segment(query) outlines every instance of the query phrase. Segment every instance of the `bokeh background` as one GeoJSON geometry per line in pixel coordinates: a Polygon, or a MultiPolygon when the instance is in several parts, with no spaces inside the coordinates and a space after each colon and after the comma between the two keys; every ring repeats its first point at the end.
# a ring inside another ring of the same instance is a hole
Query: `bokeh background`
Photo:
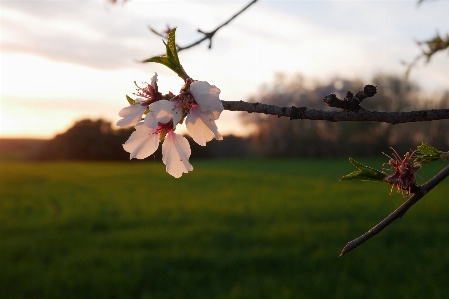
{"type": "MultiPolygon", "coordinates": [[[[118,111],[128,104],[124,96],[135,91],[134,83],[148,82],[156,71],[159,76],[159,85],[162,92],[177,92],[182,84],[181,80],[167,68],[154,64],[143,64],[136,62],[165,52],[161,38],[151,33],[149,27],[161,32],[168,26],[177,28],[177,39],[180,45],[186,45],[202,37],[196,30],[211,31],[251,1],[120,1],[114,5],[102,0],[13,1],[1,0],[1,110],[0,137],[15,137],[50,138],[71,126],[74,121],[86,118],[103,118],[115,124],[118,111]]],[[[212,50],[207,50],[207,41],[195,48],[180,53],[181,62],[189,75],[196,79],[206,80],[220,88],[222,100],[245,100],[258,93],[261,85],[274,83],[276,73],[292,76],[300,74],[310,81],[327,80],[337,77],[353,80],[360,79],[368,85],[373,75],[379,73],[403,75],[406,69],[400,62],[411,62],[420,52],[415,42],[432,38],[436,32],[446,34],[448,6],[446,1],[426,1],[420,5],[414,0],[404,1],[261,1],[255,4],[219,32],[214,39],[212,50]]],[[[410,75],[410,79],[418,83],[428,93],[441,92],[447,88],[449,63],[447,55],[439,53],[432,58],[432,63],[423,66],[421,62],[410,75]]],[[[248,135],[252,128],[241,123],[236,113],[224,112],[218,125],[224,134],[248,135]]]]}
{"type": "MultiPolygon", "coordinates": [[[[381,171],[392,145],[401,155],[425,141],[446,152],[449,145],[449,121],[391,125],[379,123],[330,123],[323,121],[298,121],[262,115],[224,111],[217,124],[225,140],[209,142],[205,148],[195,144],[189,137],[194,171],[177,180],[166,174],[159,150],[144,161],[131,161],[122,146],[134,129],[117,129],[118,111],[128,105],[125,96],[135,92],[134,82],[148,82],[157,71],[161,92],[178,92],[183,82],[173,73],[162,66],[137,62],[164,52],[162,41],[149,28],[162,32],[168,26],[177,28],[177,41],[184,46],[202,37],[196,30],[212,31],[250,1],[142,1],[110,2],[97,0],[20,1],[1,0],[0,202],[0,298],[446,298],[449,291],[449,207],[447,203],[449,184],[446,180],[380,234],[342,258],[337,257],[343,246],[375,225],[406,200],[387,184],[337,181],[354,169],[347,160],[349,156],[381,171]]],[[[210,51],[207,42],[178,54],[185,69],[194,79],[205,80],[221,88],[221,100],[240,100],[329,110],[321,100],[331,92],[343,98],[347,91],[357,92],[367,84],[377,85],[379,94],[362,102],[365,109],[384,111],[406,111],[449,107],[449,57],[443,53],[435,54],[428,65],[421,60],[406,78],[406,67],[400,61],[411,62],[421,52],[416,42],[447,32],[448,1],[357,1],[259,1],[217,33],[210,51]]],[[[419,171],[418,184],[427,181],[448,163],[434,162],[419,171]]]]}

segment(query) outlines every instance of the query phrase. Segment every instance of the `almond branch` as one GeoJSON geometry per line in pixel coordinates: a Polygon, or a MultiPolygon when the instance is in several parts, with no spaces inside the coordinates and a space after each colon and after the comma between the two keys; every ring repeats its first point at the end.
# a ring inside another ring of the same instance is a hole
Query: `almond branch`
{"type": "MultiPolygon", "coordinates": [[[[209,40],[209,44],[208,48],[211,49],[212,45],[212,39],[217,32],[223,27],[225,26],[244,11],[256,2],[259,0],[253,0],[238,12],[226,21],[215,29],[209,32],[204,32],[199,29],[196,31],[205,35],[200,39],[188,45],[183,47],[178,45],[176,45],[177,51],[178,52],[188,49],[200,44],[201,43],[206,40],[209,40]]],[[[159,34],[153,30],[152,31],[158,35],[162,36],[163,35],[159,34]]],[[[161,54],[163,55],[159,55],[157,56],[162,56],[166,54],[161,54]]],[[[143,62],[146,60],[142,61],[143,62]]]]}
{"type": "Polygon", "coordinates": [[[348,121],[368,121],[383,122],[392,124],[449,119],[449,109],[438,109],[424,110],[405,112],[386,112],[370,111],[362,109],[354,111],[328,111],[313,109],[305,107],[294,107],[296,106],[287,107],[258,103],[252,103],[241,101],[222,101],[225,110],[234,111],[245,111],[249,113],[263,113],[269,115],[274,115],[280,117],[288,117],[293,120],[294,119],[325,120],[333,122],[348,121]]]}
{"type": "Polygon", "coordinates": [[[397,219],[402,217],[408,210],[411,207],[423,197],[431,190],[449,176],[449,165],[448,165],[430,180],[424,184],[416,188],[413,195],[392,213],[387,217],[371,229],[361,236],[347,243],[340,254],[340,257],[362,244],[380,232],[394,221],[397,219]]]}

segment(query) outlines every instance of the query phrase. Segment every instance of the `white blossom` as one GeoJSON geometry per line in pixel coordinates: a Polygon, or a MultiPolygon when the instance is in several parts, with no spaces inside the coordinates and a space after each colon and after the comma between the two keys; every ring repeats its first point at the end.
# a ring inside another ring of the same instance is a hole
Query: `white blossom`
{"type": "Polygon", "coordinates": [[[130,153],[130,159],[134,158],[139,159],[143,159],[153,154],[157,150],[159,143],[159,135],[155,129],[147,127],[142,122],[136,125],[135,130],[123,146],[124,150],[130,153]]]}
{"type": "Polygon", "coordinates": [[[191,151],[188,141],[185,137],[174,133],[176,126],[185,120],[187,129],[194,141],[203,146],[215,137],[218,141],[223,139],[215,123],[224,109],[219,97],[220,89],[204,81],[189,82],[187,91],[182,90],[180,95],[173,97],[171,101],[162,100],[162,95],[158,92],[157,81],[157,73],[152,79],[150,84],[143,88],[138,87],[137,98],[134,104],[122,109],[118,114],[123,118],[117,122],[117,126],[130,126],[135,125],[135,130],[122,147],[130,154],[130,158],[143,159],[153,154],[159,146],[159,142],[163,140],[162,149],[162,160],[166,167],[166,171],[177,179],[184,173],[194,170],[189,161],[191,151]],[[142,122],[142,117],[146,110],[148,112],[142,122]]]}
{"type": "Polygon", "coordinates": [[[184,137],[175,133],[172,130],[167,133],[164,142],[162,146],[162,160],[166,167],[166,171],[170,174],[176,178],[181,177],[183,173],[186,173],[193,170],[193,166],[189,162],[189,158],[191,154],[190,146],[187,139],[184,137]]]}
{"type": "Polygon", "coordinates": [[[145,111],[147,107],[148,106],[141,105],[145,100],[146,99],[138,98],[134,100],[136,103],[130,106],[124,108],[119,112],[119,116],[123,118],[116,123],[116,125],[120,127],[135,126],[141,120],[142,116],[145,111]]]}
{"type": "Polygon", "coordinates": [[[205,146],[207,142],[213,139],[214,137],[218,140],[222,140],[223,138],[218,131],[218,129],[215,123],[215,115],[211,112],[202,112],[198,106],[191,108],[189,113],[186,119],[186,127],[189,133],[194,140],[196,142],[200,145],[205,146]]]}
{"type": "Polygon", "coordinates": [[[165,100],[161,100],[154,103],[149,106],[150,111],[145,118],[144,122],[136,125],[136,131],[132,133],[130,137],[123,146],[126,151],[130,153],[130,159],[134,158],[143,159],[151,155],[157,150],[161,137],[165,139],[162,145],[163,161],[166,166],[166,171],[177,179],[184,173],[194,169],[188,160],[191,154],[191,150],[187,139],[180,135],[174,133],[176,123],[180,121],[181,117],[175,106],[175,103],[165,100]]]}
{"type": "Polygon", "coordinates": [[[149,104],[157,100],[158,95],[157,78],[157,73],[151,78],[151,84],[144,88],[138,88],[138,93],[139,97],[135,99],[135,104],[131,105],[120,110],[119,116],[123,118],[119,120],[116,124],[121,127],[134,126],[141,120],[144,113],[149,104]]]}
{"type": "Polygon", "coordinates": [[[165,100],[161,100],[156,102],[149,105],[149,112],[146,116],[144,121],[145,125],[152,128],[157,127],[158,123],[167,123],[171,120],[173,121],[173,125],[176,126],[180,121],[182,117],[182,112],[176,107],[175,103],[170,101],[165,100]]]}
{"type": "Polygon", "coordinates": [[[220,89],[204,81],[195,81],[190,86],[190,92],[197,104],[192,106],[186,119],[186,126],[189,133],[194,140],[194,141],[203,146],[214,137],[218,140],[222,140],[223,139],[219,132],[215,122],[219,117],[221,113],[224,109],[222,103],[219,98],[220,89]]]}

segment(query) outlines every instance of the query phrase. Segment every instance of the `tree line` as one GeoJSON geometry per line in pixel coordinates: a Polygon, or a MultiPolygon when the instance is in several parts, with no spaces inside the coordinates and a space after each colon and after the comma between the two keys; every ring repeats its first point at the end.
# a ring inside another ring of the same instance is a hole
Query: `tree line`
{"type": "MultiPolygon", "coordinates": [[[[103,119],[94,120],[90,119],[84,119],[77,122],[64,133],[56,135],[53,139],[46,141],[44,145],[31,158],[35,160],[98,160],[102,161],[121,160],[129,160],[129,154],[123,149],[122,144],[124,144],[134,130],[134,128],[119,129],[117,130],[113,128],[111,123],[103,119]]],[[[245,139],[233,136],[228,136],[222,141],[213,141],[209,143],[207,147],[203,147],[194,142],[189,136],[186,136],[191,146],[192,154],[191,158],[219,158],[242,157],[247,156],[247,140],[245,139]]],[[[154,158],[161,159],[162,155],[162,150],[160,146],[154,154],[154,158]]]]}
{"type": "MultiPolygon", "coordinates": [[[[375,122],[344,122],[334,123],[326,121],[294,120],[261,114],[241,112],[240,117],[244,123],[257,127],[256,132],[247,138],[227,136],[221,141],[212,140],[205,148],[191,141],[192,158],[269,157],[316,157],[363,156],[378,155],[382,152],[389,152],[390,145],[400,152],[404,152],[416,147],[423,141],[442,149],[449,148],[449,120],[434,122],[422,122],[394,125],[375,122]]],[[[70,129],[45,143],[33,158],[43,160],[129,160],[129,154],[122,147],[134,129],[113,129],[112,124],[104,119],[85,119],[76,122],[70,129]]],[[[299,75],[289,79],[279,74],[271,85],[264,85],[250,101],[287,107],[291,106],[333,110],[323,103],[323,97],[334,92],[339,98],[343,98],[348,90],[359,90],[365,85],[359,80],[335,78],[326,82],[311,82],[299,75]]],[[[378,87],[378,93],[361,104],[364,109],[379,111],[409,111],[434,108],[449,108],[449,90],[435,98],[430,98],[422,94],[418,85],[400,76],[379,74],[373,77],[371,83],[378,87]]],[[[155,154],[156,158],[161,158],[161,147],[155,154]]]]}
{"type": "MultiPolygon", "coordinates": [[[[246,124],[254,124],[257,128],[256,133],[250,137],[250,144],[254,152],[263,157],[311,157],[362,156],[378,155],[382,152],[390,152],[389,147],[393,147],[400,152],[408,151],[424,141],[438,148],[444,149],[449,147],[449,120],[443,120],[431,122],[420,122],[394,125],[378,122],[342,122],[334,123],[322,120],[292,120],[259,114],[245,114],[241,116],[246,124]]],[[[280,74],[274,84],[262,87],[258,93],[249,101],[289,107],[293,106],[327,110],[337,110],[324,105],[323,98],[332,93],[343,99],[349,90],[356,91],[362,89],[364,85],[361,81],[337,78],[324,82],[318,82],[310,83],[300,76],[293,77],[288,80],[280,74]]],[[[374,97],[364,100],[361,105],[364,109],[373,111],[400,112],[428,109],[449,108],[449,90],[434,98],[422,94],[418,85],[401,76],[379,74],[374,76],[370,83],[377,86],[377,93],[374,97]]]]}

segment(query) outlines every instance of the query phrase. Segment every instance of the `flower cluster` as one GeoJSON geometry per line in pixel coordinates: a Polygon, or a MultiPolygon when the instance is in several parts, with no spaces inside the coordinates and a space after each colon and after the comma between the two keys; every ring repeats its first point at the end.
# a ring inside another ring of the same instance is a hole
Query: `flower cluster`
{"type": "Polygon", "coordinates": [[[126,151],[130,153],[130,158],[143,159],[153,154],[159,146],[159,142],[163,142],[162,147],[162,160],[166,167],[166,172],[177,178],[194,169],[188,161],[191,154],[190,146],[186,138],[175,133],[176,126],[185,122],[187,130],[194,141],[203,146],[212,139],[223,140],[215,123],[223,110],[223,106],[219,98],[220,89],[204,81],[197,81],[187,78],[178,95],[171,94],[163,95],[158,91],[157,80],[157,74],[155,74],[148,85],[143,88],[138,87],[137,98],[131,102],[130,106],[124,108],[118,113],[121,118],[116,124],[122,127],[135,126],[135,130],[123,146],[126,151]]]}
{"type": "Polygon", "coordinates": [[[398,192],[402,192],[402,190],[407,190],[406,194],[408,195],[411,193],[411,189],[416,185],[416,172],[421,168],[421,164],[419,162],[412,160],[413,156],[417,152],[416,150],[410,154],[408,151],[405,155],[403,160],[396,151],[392,148],[393,152],[392,157],[384,153],[390,159],[388,163],[391,167],[390,169],[393,173],[385,177],[384,181],[388,183],[392,186],[391,192],[395,185],[397,188],[398,192]]]}

